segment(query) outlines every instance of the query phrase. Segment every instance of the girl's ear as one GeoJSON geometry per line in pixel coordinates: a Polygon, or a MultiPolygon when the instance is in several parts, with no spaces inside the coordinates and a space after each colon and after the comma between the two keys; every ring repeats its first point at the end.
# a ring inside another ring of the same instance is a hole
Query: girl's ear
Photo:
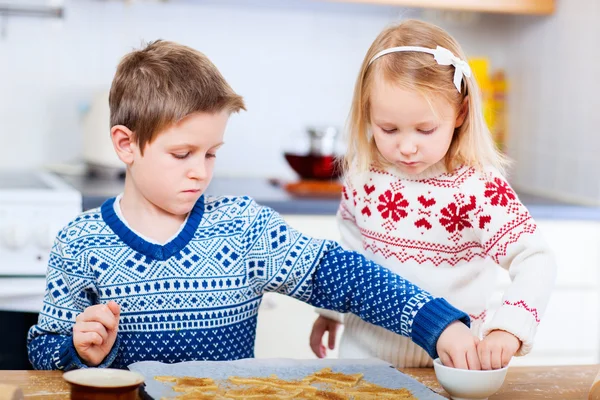
{"type": "Polygon", "coordinates": [[[469,104],[469,96],[465,96],[465,97],[458,113],[455,124],[455,128],[459,128],[464,122],[468,114],[469,104]]]}

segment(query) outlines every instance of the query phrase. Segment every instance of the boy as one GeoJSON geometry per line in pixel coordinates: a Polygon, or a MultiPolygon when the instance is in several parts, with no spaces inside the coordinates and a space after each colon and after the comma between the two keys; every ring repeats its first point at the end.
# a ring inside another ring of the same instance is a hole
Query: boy
{"type": "Polygon", "coordinates": [[[204,54],[171,42],[158,41],[125,56],[118,67],[110,91],[111,135],[116,153],[127,166],[124,192],[96,209],[82,213],[58,234],[49,263],[46,294],[38,325],[31,327],[28,338],[29,359],[36,369],[69,369],[91,366],[122,368],[136,361],[153,360],[171,363],[192,360],[229,360],[252,357],[258,309],[264,292],[273,291],[289,295],[318,307],[354,313],[368,321],[410,337],[435,357],[440,351],[451,355],[457,365],[476,362],[476,341],[467,328],[469,317],[442,299],[437,299],[356,253],[344,251],[334,242],[309,238],[289,227],[278,214],[246,197],[208,197],[202,196],[212,177],[216,154],[222,143],[228,116],[245,108],[243,102],[204,54]]]}

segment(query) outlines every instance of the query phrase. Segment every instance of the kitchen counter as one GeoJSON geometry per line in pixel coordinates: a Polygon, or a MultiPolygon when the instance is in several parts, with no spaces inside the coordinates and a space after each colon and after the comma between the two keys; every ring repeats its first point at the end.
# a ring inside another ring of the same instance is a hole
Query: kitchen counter
{"type": "MultiPolygon", "coordinates": [[[[294,197],[275,183],[271,183],[268,179],[254,178],[235,178],[215,177],[205,193],[213,195],[248,195],[261,204],[272,208],[281,214],[304,215],[335,215],[340,201],[336,198],[316,198],[294,197]]],[[[534,219],[592,220],[600,222],[600,207],[591,207],[575,205],[525,193],[518,193],[521,200],[528,208],[534,219]]],[[[75,176],[59,175],[64,180],[82,193],[84,210],[100,206],[107,198],[115,196],[123,190],[124,181],[120,179],[93,178],[82,176],[75,176]]]]}
{"type": "MultiPolygon", "coordinates": [[[[509,369],[504,385],[499,392],[488,399],[492,400],[532,400],[539,399],[560,400],[585,399],[596,375],[600,368],[600,365],[588,365],[586,366],[543,367],[513,367],[509,369]]],[[[0,383],[16,385],[22,389],[26,398],[33,400],[66,400],[70,398],[68,384],[62,379],[60,371],[0,371],[0,383]]],[[[432,368],[417,369],[413,368],[400,370],[413,377],[444,397],[449,397],[443,389],[439,386],[432,368]]]]}
{"type": "MultiPolygon", "coordinates": [[[[339,200],[334,198],[298,198],[289,194],[276,183],[271,183],[268,179],[252,178],[224,178],[214,177],[205,193],[211,195],[231,195],[235,196],[246,195],[251,197],[261,204],[272,208],[281,214],[314,215],[334,215],[339,205],[339,200]]],[[[118,179],[109,179],[60,175],[64,180],[82,193],[84,210],[100,206],[107,198],[115,196],[122,192],[124,180],[118,179]]]]}

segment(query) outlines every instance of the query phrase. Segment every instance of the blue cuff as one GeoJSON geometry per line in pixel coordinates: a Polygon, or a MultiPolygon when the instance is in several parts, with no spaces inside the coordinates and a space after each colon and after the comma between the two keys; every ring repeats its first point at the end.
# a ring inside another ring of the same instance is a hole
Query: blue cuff
{"type": "Polygon", "coordinates": [[[425,350],[434,359],[438,357],[436,346],[439,338],[443,331],[452,323],[456,321],[462,321],[465,325],[470,326],[470,317],[465,313],[455,308],[443,298],[435,298],[424,305],[417,313],[413,322],[411,338],[414,342],[425,350]]]}
{"type": "MultiPolygon", "coordinates": [[[[80,358],[74,346],[72,336],[65,340],[59,349],[59,358],[57,362],[57,368],[66,371],[74,369],[79,369],[90,368],[80,358]]],[[[112,349],[105,359],[95,368],[107,368],[111,366],[117,356],[120,345],[120,338],[118,334],[112,349]]]]}

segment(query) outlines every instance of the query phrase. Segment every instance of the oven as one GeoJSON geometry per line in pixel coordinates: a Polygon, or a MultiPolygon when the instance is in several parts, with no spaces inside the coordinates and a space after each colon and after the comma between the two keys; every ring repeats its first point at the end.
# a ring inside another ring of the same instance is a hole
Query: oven
{"type": "Polygon", "coordinates": [[[26,369],[30,368],[26,355],[25,341],[28,328],[37,321],[37,314],[41,308],[45,289],[45,277],[49,255],[56,233],[81,211],[82,201],[81,194],[58,177],[47,172],[17,171],[0,171],[0,338],[0,369],[26,369]]]}

